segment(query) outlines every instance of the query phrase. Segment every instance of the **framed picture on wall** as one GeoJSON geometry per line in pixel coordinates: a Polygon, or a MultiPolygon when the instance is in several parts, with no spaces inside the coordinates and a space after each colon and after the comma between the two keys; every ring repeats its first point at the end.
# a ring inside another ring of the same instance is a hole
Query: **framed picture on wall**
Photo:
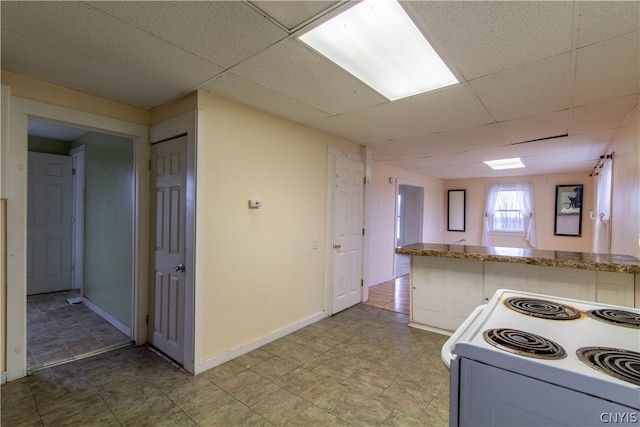
{"type": "Polygon", "coordinates": [[[570,185],[556,185],[556,192],[555,214],[554,227],[554,235],[567,236],[581,237],[581,231],[582,205],[583,184],[572,184],[570,185]]]}
{"type": "Polygon", "coordinates": [[[453,190],[448,190],[448,212],[447,231],[454,231],[465,232],[465,219],[466,190],[462,189],[457,189],[453,190]]]}

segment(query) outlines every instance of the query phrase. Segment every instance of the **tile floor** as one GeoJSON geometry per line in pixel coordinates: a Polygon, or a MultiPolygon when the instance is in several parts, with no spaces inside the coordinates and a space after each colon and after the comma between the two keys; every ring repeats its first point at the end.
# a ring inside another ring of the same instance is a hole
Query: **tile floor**
{"type": "Polygon", "coordinates": [[[224,364],[195,376],[189,375],[148,348],[130,346],[88,358],[34,372],[31,376],[1,386],[2,425],[13,426],[103,425],[166,426],[390,426],[445,426],[448,422],[449,379],[447,370],[439,358],[440,347],[447,337],[407,327],[408,316],[360,304],[302,329],[224,364]]]}
{"type": "Polygon", "coordinates": [[[83,304],[69,304],[66,299],[79,296],[79,291],[66,291],[27,296],[27,369],[37,369],[46,365],[76,358],[80,356],[130,343],[130,339],[83,304]]]}

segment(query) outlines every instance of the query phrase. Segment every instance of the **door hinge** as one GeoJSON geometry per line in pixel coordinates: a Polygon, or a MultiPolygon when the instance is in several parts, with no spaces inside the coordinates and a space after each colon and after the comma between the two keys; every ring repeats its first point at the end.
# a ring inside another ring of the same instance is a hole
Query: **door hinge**
{"type": "Polygon", "coordinates": [[[361,279],[361,287],[363,287],[363,279],[361,279]]]}
{"type": "Polygon", "coordinates": [[[72,175],[76,175],[76,170],[74,167],[72,170],[72,175]]]}
{"type": "Polygon", "coordinates": [[[365,175],[363,178],[363,185],[367,186],[366,185],[367,183],[367,179],[365,175]]]}
{"type": "Polygon", "coordinates": [[[148,170],[149,170],[153,169],[151,167],[151,159],[149,159],[148,164],[148,170]]]}
{"type": "Polygon", "coordinates": [[[365,228],[363,228],[362,230],[362,234],[364,237],[365,233],[365,228]]]}
{"type": "Polygon", "coordinates": [[[147,324],[148,326],[149,317],[150,316],[146,315],[145,320],[145,324],[147,324]]]}

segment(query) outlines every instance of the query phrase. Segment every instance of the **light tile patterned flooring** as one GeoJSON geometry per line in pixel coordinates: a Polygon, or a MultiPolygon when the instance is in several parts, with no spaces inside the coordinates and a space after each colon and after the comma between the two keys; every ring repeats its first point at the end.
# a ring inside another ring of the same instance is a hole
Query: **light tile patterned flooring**
{"type": "Polygon", "coordinates": [[[66,291],[27,296],[27,369],[34,369],[54,363],[76,358],[86,354],[95,352],[129,343],[130,339],[83,304],[69,304],[66,299],[79,296],[79,291],[66,291]]]}
{"type": "Polygon", "coordinates": [[[145,347],[128,347],[58,366],[37,371],[31,376],[5,384],[1,387],[2,425],[89,426],[93,425],[216,426],[445,426],[448,422],[449,375],[439,356],[440,348],[447,337],[408,327],[406,315],[360,304],[302,329],[199,375],[192,376],[145,347]]]}

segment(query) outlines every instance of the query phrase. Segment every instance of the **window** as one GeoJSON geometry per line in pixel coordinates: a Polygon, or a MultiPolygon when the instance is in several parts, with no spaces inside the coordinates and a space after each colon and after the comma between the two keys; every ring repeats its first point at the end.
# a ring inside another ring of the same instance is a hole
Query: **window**
{"type": "Polygon", "coordinates": [[[528,183],[520,184],[491,184],[487,186],[485,213],[485,218],[482,237],[482,245],[489,246],[489,240],[491,232],[511,233],[524,235],[526,240],[532,248],[536,248],[535,221],[533,203],[533,185],[528,183]]]}
{"type": "Polygon", "coordinates": [[[524,191],[520,189],[498,189],[497,192],[495,204],[493,211],[492,221],[490,221],[490,230],[496,232],[516,232],[524,234],[525,230],[524,203],[524,191]]]}

